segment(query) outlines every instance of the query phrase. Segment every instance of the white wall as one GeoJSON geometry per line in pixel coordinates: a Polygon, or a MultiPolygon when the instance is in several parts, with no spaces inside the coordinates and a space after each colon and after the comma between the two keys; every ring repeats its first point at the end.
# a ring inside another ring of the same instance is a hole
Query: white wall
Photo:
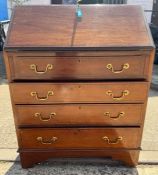
{"type": "MultiPolygon", "coordinates": [[[[145,10],[152,10],[153,6],[153,0],[128,0],[127,3],[130,4],[136,4],[141,5],[144,9],[145,10]]],[[[145,12],[146,17],[148,22],[150,23],[151,21],[151,17],[152,13],[150,12],[145,12]]]]}
{"type": "Polygon", "coordinates": [[[37,4],[42,5],[49,5],[51,2],[51,0],[31,0],[25,4],[35,5],[39,5],[37,4]]]}
{"type": "MultiPolygon", "coordinates": [[[[28,5],[47,5],[51,4],[51,0],[30,0],[24,4],[28,5]]],[[[11,11],[10,8],[11,7],[10,3],[11,5],[10,0],[6,0],[8,1],[8,13],[10,17],[11,15],[11,11]]]]}
{"type": "MultiPolygon", "coordinates": [[[[130,4],[135,4],[142,5],[142,7],[146,10],[152,10],[153,4],[153,0],[127,0],[127,3],[130,4]]],[[[35,4],[39,5],[37,4],[42,5],[49,5],[51,1],[52,0],[31,0],[28,2],[24,4],[37,5],[35,4]]],[[[151,12],[145,12],[146,17],[148,22],[150,23],[151,21],[151,12]]],[[[9,0],[8,1],[8,7],[10,3],[9,4],[9,0]]],[[[9,9],[9,13],[10,15],[10,11],[9,9]]]]}

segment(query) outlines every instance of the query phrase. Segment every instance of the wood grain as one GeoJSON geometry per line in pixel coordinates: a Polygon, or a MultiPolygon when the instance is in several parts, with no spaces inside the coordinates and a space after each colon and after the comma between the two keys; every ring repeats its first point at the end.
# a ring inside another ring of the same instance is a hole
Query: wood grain
{"type": "Polygon", "coordinates": [[[38,150],[40,151],[34,150],[23,150],[25,149],[18,151],[20,152],[20,156],[21,162],[23,168],[30,168],[35,164],[39,163],[51,158],[94,158],[111,158],[114,160],[118,160],[125,164],[129,166],[135,166],[138,164],[139,150],[139,149],[96,149],[84,149],[80,150],[76,149],[65,149],[59,150],[55,149],[51,150],[38,150]]]}
{"type": "Polygon", "coordinates": [[[140,139],[140,129],[138,128],[85,128],[54,128],[48,129],[45,128],[41,129],[22,129],[19,131],[21,136],[21,148],[26,149],[33,149],[46,148],[44,149],[53,148],[105,148],[138,148],[140,143],[139,141],[140,139]],[[106,137],[105,136],[109,138],[110,142],[115,142],[117,143],[115,144],[109,144],[108,141],[104,140],[103,137],[106,137]],[[58,139],[51,144],[46,144],[52,141],[51,140],[54,136],[58,139]],[[122,141],[117,141],[117,137],[122,137],[122,141]],[[38,136],[42,138],[42,142],[37,140],[38,136]]]}
{"type": "Polygon", "coordinates": [[[40,48],[47,49],[49,48],[57,50],[73,50],[77,49],[82,50],[93,50],[94,48],[97,50],[103,50],[107,48],[116,48],[123,49],[131,47],[136,48],[144,47],[153,48],[153,43],[149,36],[151,33],[147,34],[146,24],[143,18],[143,14],[141,8],[138,6],[132,6],[128,5],[124,6],[120,5],[113,6],[103,5],[95,6],[97,5],[85,5],[81,6],[83,12],[83,16],[82,20],[78,21],[75,15],[76,7],[72,5],[68,6],[27,6],[17,7],[14,11],[5,47],[6,50],[11,48],[30,49],[28,48],[39,50],[40,48]]]}
{"type": "Polygon", "coordinates": [[[88,126],[86,125],[93,126],[139,126],[141,123],[142,119],[142,115],[144,106],[140,104],[100,104],[68,104],[64,105],[58,104],[60,105],[17,105],[15,106],[16,116],[18,120],[18,126],[23,127],[21,126],[41,127],[45,127],[62,126],[66,125],[67,126],[88,126]],[[35,113],[39,113],[40,115],[36,116],[35,113]],[[51,115],[51,113],[55,113],[55,115],[51,115]],[[124,113],[124,115],[120,115],[120,113],[124,113]],[[109,116],[104,114],[109,113],[109,116]]]}
{"type": "Polygon", "coordinates": [[[13,100],[15,104],[43,104],[64,103],[143,103],[146,99],[146,97],[148,89],[148,84],[145,82],[131,82],[133,83],[125,82],[110,82],[105,83],[19,83],[11,83],[10,86],[11,91],[13,100]],[[40,100],[37,98],[46,98],[49,91],[53,92],[53,95],[47,97],[49,98],[45,100],[40,100]],[[129,90],[129,94],[123,97],[123,93],[125,90],[129,90]],[[114,97],[111,96],[107,94],[107,93],[110,89],[114,97]],[[35,92],[38,94],[35,96],[31,96],[31,92],[35,92]],[[120,100],[116,100],[113,98],[117,98],[117,97],[121,99],[120,100]]]}
{"type": "Polygon", "coordinates": [[[152,67],[155,51],[148,25],[145,21],[142,9],[138,6],[132,5],[87,5],[80,6],[83,11],[83,18],[79,21],[75,16],[75,5],[67,6],[25,6],[17,7],[13,13],[4,49],[4,54],[10,91],[20,155],[22,167],[27,168],[33,166],[33,164],[55,157],[110,157],[124,161],[127,164],[132,166],[137,165],[143,129],[147,99],[151,78],[152,67]],[[53,68],[45,73],[40,75],[30,68],[30,64],[35,64],[38,72],[45,71],[48,64],[52,64],[53,68]],[[121,72],[116,74],[106,68],[107,64],[112,64],[114,72],[120,71],[125,63],[129,63],[129,68],[121,72]],[[119,114],[124,112],[124,115],[116,119],[119,114]]]}
{"type": "Polygon", "coordinates": [[[12,72],[14,69],[14,73],[12,75],[12,80],[69,80],[90,80],[97,79],[101,80],[114,79],[145,79],[148,74],[147,69],[146,61],[149,57],[143,55],[137,56],[121,56],[111,57],[107,56],[103,57],[50,57],[44,57],[40,55],[36,57],[16,57],[10,58],[10,67],[12,72]],[[107,67],[108,63],[112,65],[112,69],[108,69],[107,67]],[[128,64],[129,68],[125,70],[124,65],[128,64]],[[47,69],[48,64],[52,66],[51,70],[47,69]],[[34,64],[35,68],[33,70],[29,67],[34,64]],[[42,74],[38,72],[43,72],[42,74]]]}

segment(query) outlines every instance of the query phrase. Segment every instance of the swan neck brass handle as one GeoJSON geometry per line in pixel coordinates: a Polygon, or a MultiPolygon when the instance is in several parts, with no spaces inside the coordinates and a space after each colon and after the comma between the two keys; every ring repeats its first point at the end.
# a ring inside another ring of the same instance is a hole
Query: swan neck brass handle
{"type": "Polygon", "coordinates": [[[127,90],[122,91],[122,92],[121,96],[118,97],[114,96],[113,92],[110,90],[109,90],[105,93],[110,96],[111,96],[113,100],[118,101],[124,99],[125,96],[129,95],[129,91],[127,90]]]}
{"type": "Polygon", "coordinates": [[[37,117],[42,121],[46,122],[50,120],[56,116],[56,114],[57,113],[54,112],[50,113],[48,117],[43,117],[41,113],[35,113],[34,116],[37,117]]]}
{"type": "Polygon", "coordinates": [[[105,135],[102,139],[108,143],[109,144],[119,144],[121,140],[122,142],[123,138],[123,137],[120,136],[116,138],[112,139],[110,139],[106,136],[105,135]]]}
{"type": "Polygon", "coordinates": [[[39,97],[38,93],[36,92],[31,92],[30,94],[31,96],[36,98],[36,100],[45,101],[49,99],[49,96],[53,96],[54,95],[53,91],[48,91],[46,96],[44,97],[39,97]]]}
{"type": "Polygon", "coordinates": [[[53,137],[49,140],[43,141],[45,140],[41,137],[37,137],[36,140],[42,144],[52,144],[57,141],[58,138],[57,137],[53,137]]]}
{"type": "Polygon", "coordinates": [[[31,64],[30,67],[31,70],[34,70],[35,73],[40,74],[45,74],[48,70],[52,70],[53,69],[53,65],[51,64],[47,64],[47,65],[44,71],[40,71],[37,69],[37,65],[33,64],[31,64]]]}
{"type": "Polygon", "coordinates": [[[119,118],[124,116],[125,114],[125,112],[119,112],[117,116],[111,116],[110,112],[105,112],[104,115],[105,116],[115,120],[119,119],[119,118]]]}
{"type": "Polygon", "coordinates": [[[130,67],[128,63],[126,63],[121,66],[122,67],[121,70],[114,70],[113,65],[111,64],[107,64],[106,68],[109,70],[111,70],[111,72],[117,74],[121,73],[125,70],[129,69],[129,67],[130,67]]]}

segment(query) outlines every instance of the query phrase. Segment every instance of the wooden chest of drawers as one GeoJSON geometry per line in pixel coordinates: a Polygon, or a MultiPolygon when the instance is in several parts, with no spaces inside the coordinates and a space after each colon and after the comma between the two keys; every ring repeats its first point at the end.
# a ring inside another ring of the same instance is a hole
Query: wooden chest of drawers
{"type": "Polygon", "coordinates": [[[146,107],[148,92],[150,84],[152,65],[154,54],[154,47],[150,33],[144,19],[142,9],[138,6],[91,6],[86,6],[82,5],[83,15],[82,19],[78,19],[75,15],[75,6],[33,6],[17,7],[13,13],[4,52],[11,97],[13,109],[21,162],[24,168],[30,167],[34,164],[54,157],[110,157],[121,160],[130,165],[136,165],[138,161],[146,107]]]}

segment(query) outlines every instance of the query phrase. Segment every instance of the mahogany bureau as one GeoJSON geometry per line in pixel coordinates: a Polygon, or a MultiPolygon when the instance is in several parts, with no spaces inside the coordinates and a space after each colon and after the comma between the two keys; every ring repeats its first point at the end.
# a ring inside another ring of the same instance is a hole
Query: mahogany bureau
{"type": "Polygon", "coordinates": [[[4,50],[5,59],[12,103],[20,156],[23,169],[33,166],[33,164],[55,157],[110,157],[123,161],[128,165],[133,166],[137,164],[140,150],[147,99],[151,76],[153,58],[154,56],[154,45],[147,25],[144,19],[142,10],[139,6],[119,5],[105,6],[107,5],[85,5],[81,6],[83,13],[83,18],[77,18],[75,12],[77,7],[73,6],[23,6],[15,8],[12,18],[4,50]]]}

